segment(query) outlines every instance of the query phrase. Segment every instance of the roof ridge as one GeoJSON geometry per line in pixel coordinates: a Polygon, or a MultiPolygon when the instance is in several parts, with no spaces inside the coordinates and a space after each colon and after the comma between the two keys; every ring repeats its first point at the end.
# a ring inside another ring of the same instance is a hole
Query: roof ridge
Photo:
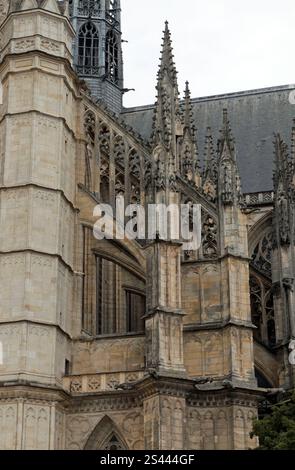
{"type": "MultiPolygon", "coordinates": [[[[248,96],[260,94],[265,94],[278,91],[290,90],[295,89],[295,84],[288,84],[286,85],[276,86],[270,87],[260,88],[228,93],[212,95],[191,98],[192,104],[200,102],[209,101],[215,101],[227,98],[233,98],[241,96],[248,96]]],[[[123,108],[122,114],[126,114],[129,112],[142,111],[146,110],[153,109],[155,105],[151,103],[152,104],[134,106],[132,107],[123,108]]]]}

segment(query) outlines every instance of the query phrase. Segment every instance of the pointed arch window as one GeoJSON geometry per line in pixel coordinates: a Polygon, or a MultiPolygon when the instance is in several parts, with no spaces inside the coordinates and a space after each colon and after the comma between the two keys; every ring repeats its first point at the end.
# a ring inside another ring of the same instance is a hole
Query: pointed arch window
{"type": "Polygon", "coordinates": [[[97,29],[93,23],[87,22],[81,27],[79,32],[78,47],[78,64],[79,72],[88,75],[94,75],[98,73],[98,67],[99,45],[99,38],[97,29]]]}
{"type": "Polygon", "coordinates": [[[272,289],[270,284],[256,275],[252,274],[250,277],[250,293],[251,309],[252,321],[256,328],[254,332],[254,338],[258,341],[263,343],[272,349],[276,344],[276,328],[274,314],[274,306],[272,289]]]}
{"type": "Polygon", "coordinates": [[[103,335],[126,334],[124,333],[142,334],[144,330],[144,322],[143,318],[146,311],[146,300],[144,290],[144,284],[134,275],[116,262],[103,257],[97,254],[96,259],[96,321],[95,319],[96,329],[95,334],[99,336],[103,335]],[[125,285],[125,281],[129,282],[128,286],[125,285]],[[140,285],[140,291],[136,288],[140,285]]]}
{"type": "Polygon", "coordinates": [[[85,446],[85,450],[109,450],[113,451],[120,450],[128,450],[128,447],[123,436],[120,431],[117,427],[115,423],[106,415],[97,425],[91,434],[85,446]]]}
{"type": "Polygon", "coordinates": [[[254,337],[265,345],[271,348],[275,347],[277,341],[276,334],[276,322],[274,304],[274,296],[272,286],[272,261],[273,239],[273,232],[271,224],[264,229],[262,233],[253,245],[253,249],[251,257],[250,293],[252,320],[257,329],[254,333],[254,337]]]}
{"type": "Polygon", "coordinates": [[[106,75],[113,83],[118,84],[119,82],[119,53],[118,40],[116,35],[113,30],[109,30],[106,36],[106,54],[105,59],[106,75]]]}
{"type": "Polygon", "coordinates": [[[251,309],[252,323],[255,325],[256,329],[254,332],[254,336],[258,341],[262,341],[262,329],[263,319],[262,296],[262,289],[260,284],[254,276],[250,276],[250,297],[251,309]]]}
{"type": "Polygon", "coordinates": [[[259,241],[254,250],[251,263],[253,267],[261,273],[265,275],[271,279],[272,259],[272,252],[273,236],[272,231],[270,228],[265,234],[259,241]]]}
{"type": "Polygon", "coordinates": [[[115,434],[112,434],[106,442],[105,442],[103,447],[102,450],[107,450],[114,451],[121,450],[125,450],[124,446],[122,444],[115,434]]]}

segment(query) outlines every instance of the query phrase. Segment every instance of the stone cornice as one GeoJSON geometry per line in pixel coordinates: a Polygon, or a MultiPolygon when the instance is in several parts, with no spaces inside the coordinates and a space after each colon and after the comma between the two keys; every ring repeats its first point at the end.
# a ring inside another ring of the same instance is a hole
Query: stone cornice
{"type": "MultiPolygon", "coordinates": [[[[145,337],[145,333],[137,333],[139,334],[133,333],[128,333],[124,334],[118,333],[119,334],[111,335],[90,336],[82,336],[73,338],[73,342],[80,342],[84,343],[91,342],[109,340],[127,340],[131,338],[137,339],[140,338],[144,339],[145,337]]],[[[128,372],[132,373],[132,371],[122,371],[124,372],[128,372]]]]}
{"type": "Polygon", "coordinates": [[[38,190],[42,190],[61,194],[65,202],[71,206],[72,210],[78,213],[81,210],[77,207],[76,207],[70,199],[68,199],[65,193],[62,189],[45,186],[37,183],[30,182],[16,185],[8,186],[3,186],[5,185],[0,186],[0,191],[6,192],[5,191],[21,189],[28,188],[34,188],[38,190]]]}
{"type": "Polygon", "coordinates": [[[43,403],[48,402],[53,405],[57,403],[61,403],[65,404],[69,398],[68,394],[62,390],[54,387],[36,385],[29,382],[25,382],[21,383],[16,381],[14,382],[8,382],[6,383],[0,382],[0,401],[23,400],[31,400],[35,402],[39,401],[43,403]]]}
{"type": "MultiPolygon", "coordinates": [[[[68,340],[72,340],[72,339],[71,335],[64,330],[60,325],[43,321],[42,322],[34,321],[30,319],[23,317],[24,318],[19,318],[9,321],[4,321],[0,322],[0,328],[4,325],[9,325],[22,324],[24,323],[41,327],[52,327],[56,329],[62,334],[66,336],[68,340]]],[[[0,385],[1,387],[1,383],[0,381],[0,385]]]]}
{"type": "Polygon", "coordinates": [[[69,413],[93,413],[110,410],[123,410],[143,406],[143,402],[155,396],[162,396],[187,399],[187,406],[211,407],[240,405],[252,407],[257,405],[257,400],[265,393],[265,389],[260,389],[246,385],[242,385],[230,390],[224,386],[211,391],[207,389],[201,390],[196,389],[196,381],[189,379],[182,378],[162,377],[154,378],[151,376],[147,376],[127,391],[118,391],[88,394],[81,396],[73,396],[67,405],[69,413]]]}
{"type": "Polygon", "coordinates": [[[15,60],[16,56],[20,58],[27,57],[33,57],[37,56],[45,58],[52,61],[62,63],[65,67],[67,73],[62,73],[59,71],[54,72],[54,71],[47,70],[42,69],[39,65],[31,65],[22,69],[16,70],[5,70],[5,74],[2,80],[5,81],[6,75],[13,74],[17,74],[21,72],[28,71],[37,71],[41,72],[57,77],[61,77],[66,81],[68,86],[72,91],[76,99],[82,100],[81,92],[82,82],[76,74],[71,64],[68,59],[61,57],[54,56],[43,51],[37,50],[33,50],[31,51],[23,52],[16,54],[14,53],[8,54],[5,56],[0,64],[0,68],[5,67],[10,60],[15,60]],[[73,83],[76,87],[75,90],[68,80],[67,75],[71,76],[73,83]]]}
{"type": "Polygon", "coordinates": [[[228,319],[223,321],[211,323],[203,324],[196,324],[184,325],[184,331],[185,333],[211,330],[220,330],[225,329],[231,327],[240,327],[238,328],[252,329],[250,330],[256,329],[252,322],[240,321],[232,319],[228,319]]]}
{"type": "Polygon", "coordinates": [[[232,406],[242,406],[257,407],[257,402],[265,392],[258,389],[242,389],[228,390],[224,389],[217,391],[213,392],[207,391],[203,392],[197,391],[187,397],[187,406],[208,408],[209,407],[232,406]]]}
{"type": "Polygon", "coordinates": [[[9,38],[5,45],[1,51],[1,56],[3,59],[8,55],[14,54],[16,55],[29,52],[36,51],[45,53],[54,58],[60,59],[59,58],[68,60],[70,63],[72,60],[72,52],[68,48],[64,41],[55,40],[39,33],[28,36],[16,37],[9,38]],[[44,50],[39,49],[39,44],[42,40],[47,41],[51,41],[52,44],[56,43],[64,46],[66,50],[66,54],[64,55],[56,53],[51,53],[51,51],[48,52],[44,50]],[[20,51],[16,50],[10,50],[10,46],[12,48],[15,42],[24,41],[32,41],[37,40],[37,44],[32,44],[31,49],[24,50],[20,51]]]}
{"type": "Polygon", "coordinates": [[[9,21],[11,17],[16,16],[14,17],[28,15],[39,13],[42,16],[51,16],[66,23],[66,24],[74,37],[75,33],[75,32],[69,18],[62,13],[63,12],[57,13],[41,8],[34,8],[30,9],[24,10],[9,11],[6,18],[3,22],[1,27],[5,26],[8,21],[9,21]]]}
{"type": "Polygon", "coordinates": [[[25,254],[29,253],[34,255],[41,256],[58,259],[64,266],[67,269],[74,275],[76,271],[75,272],[74,268],[65,261],[60,254],[56,253],[40,252],[42,251],[31,249],[33,248],[26,248],[22,249],[9,251],[0,251],[0,256],[3,255],[24,254],[25,254]]]}
{"type": "Polygon", "coordinates": [[[142,406],[141,402],[140,397],[133,392],[106,392],[99,394],[90,394],[86,395],[77,397],[72,397],[70,401],[67,401],[65,405],[69,413],[96,413],[102,411],[114,411],[129,410],[133,408],[137,408],[142,406]]]}
{"type": "Polygon", "coordinates": [[[73,139],[74,139],[78,140],[75,134],[75,133],[69,126],[66,119],[62,116],[58,116],[51,114],[45,113],[36,109],[31,109],[23,112],[11,113],[5,113],[0,120],[0,125],[5,119],[9,118],[8,119],[16,117],[25,117],[29,115],[38,115],[38,116],[63,122],[64,125],[68,132],[72,135],[73,139]]]}
{"type": "Polygon", "coordinates": [[[144,317],[142,317],[146,319],[148,318],[158,314],[170,315],[171,316],[184,317],[185,315],[184,311],[180,309],[175,309],[167,307],[163,307],[159,306],[148,311],[144,317]]]}
{"type": "Polygon", "coordinates": [[[227,251],[222,255],[218,258],[221,262],[222,261],[226,259],[232,258],[237,260],[244,261],[250,264],[251,258],[248,257],[243,255],[237,254],[233,252],[231,252],[231,250],[227,248],[227,251]]]}
{"type": "Polygon", "coordinates": [[[245,384],[236,384],[232,390],[224,386],[209,390],[206,386],[201,390],[196,388],[198,381],[190,379],[170,377],[153,377],[149,375],[136,383],[128,390],[107,391],[98,393],[91,393],[78,396],[72,395],[58,388],[45,385],[35,384],[31,382],[14,382],[0,383],[0,401],[9,403],[13,401],[22,401],[53,405],[59,404],[68,414],[83,413],[95,413],[105,411],[118,411],[129,410],[133,408],[139,408],[143,406],[144,401],[155,396],[162,396],[186,399],[188,407],[199,407],[203,408],[223,406],[246,406],[253,407],[257,405],[257,401],[265,394],[265,390],[245,384]]]}

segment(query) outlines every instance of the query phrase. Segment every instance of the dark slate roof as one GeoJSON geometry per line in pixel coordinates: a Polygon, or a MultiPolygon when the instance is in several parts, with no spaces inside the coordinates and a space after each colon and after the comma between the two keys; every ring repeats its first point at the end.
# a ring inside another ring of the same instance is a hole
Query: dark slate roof
{"type": "MultiPolygon", "coordinates": [[[[198,140],[199,152],[202,160],[206,128],[210,125],[216,143],[221,125],[223,108],[227,108],[232,130],[236,143],[238,163],[242,181],[243,193],[251,193],[269,191],[273,189],[272,177],[274,157],[273,152],[273,132],[280,132],[285,140],[290,145],[292,122],[295,117],[295,104],[291,104],[289,99],[290,91],[295,89],[295,85],[285,85],[287,86],[276,87],[193,99],[193,107],[196,124],[198,131],[198,140]]],[[[154,105],[124,109],[122,116],[130,126],[136,130],[146,139],[150,138],[152,127],[153,110],[154,105]]]]}

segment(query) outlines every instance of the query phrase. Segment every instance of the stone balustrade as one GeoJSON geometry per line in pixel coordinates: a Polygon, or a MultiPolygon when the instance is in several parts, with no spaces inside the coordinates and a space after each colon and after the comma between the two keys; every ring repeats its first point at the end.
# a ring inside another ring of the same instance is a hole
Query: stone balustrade
{"type": "Polygon", "coordinates": [[[107,391],[116,391],[119,385],[124,384],[132,383],[142,379],[144,375],[144,371],[134,371],[130,372],[108,373],[104,374],[67,376],[63,378],[63,386],[66,391],[75,394],[85,394],[102,392],[107,391]]]}

